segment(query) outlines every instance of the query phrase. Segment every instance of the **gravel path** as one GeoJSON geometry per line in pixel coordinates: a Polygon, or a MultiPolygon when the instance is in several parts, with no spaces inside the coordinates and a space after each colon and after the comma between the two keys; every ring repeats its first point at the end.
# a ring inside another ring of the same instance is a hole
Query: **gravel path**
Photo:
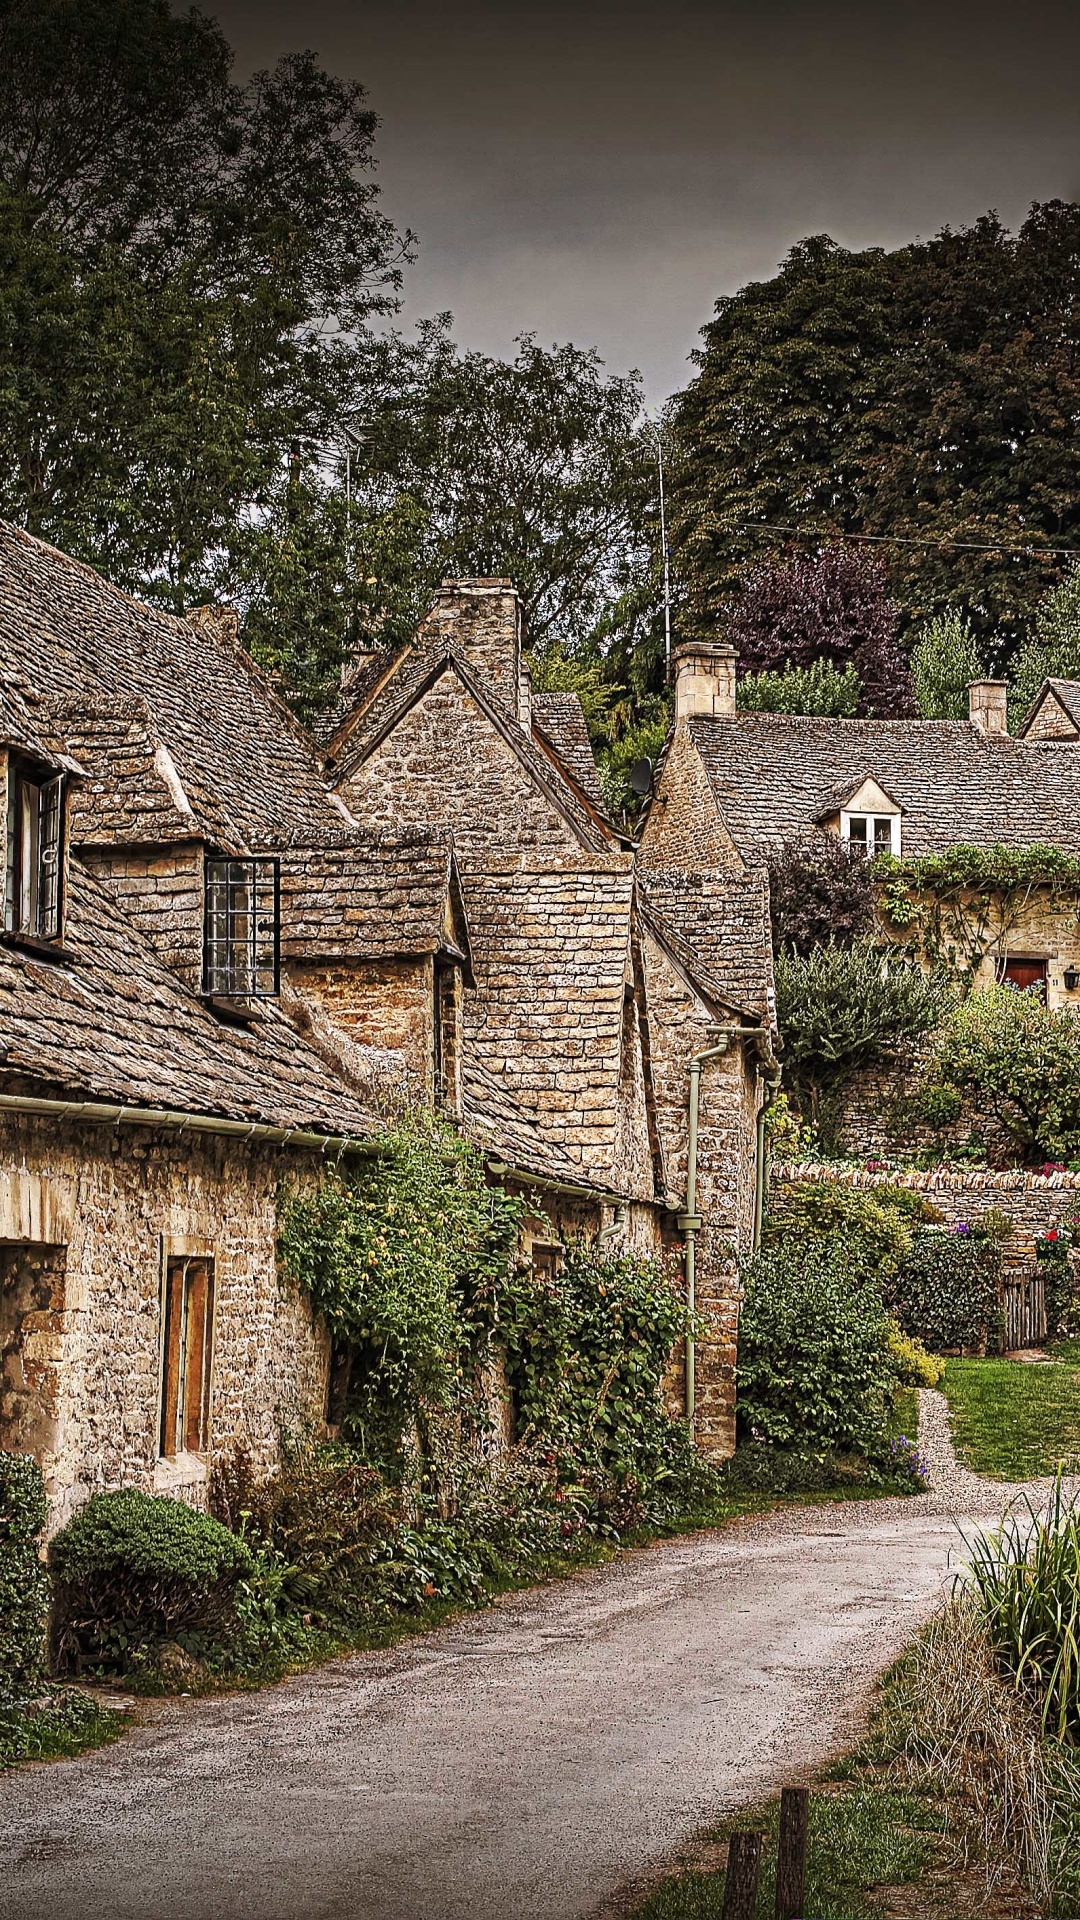
{"type": "Polygon", "coordinates": [[[876,1676],[894,1659],[947,1587],[959,1545],[957,1523],[996,1515],[1012,1494],[956,1467],[939,1394],[923,1395],[923,1442],[936,1484],[930,1496],[789,1509],[620,1556],[609,1566],[507,1598],[492,1609],[387,1651],[346,1659],[257,1694],[165,1704],[118,1746],[70,1763],[18,1770],[0,1785],[0,1920],[329,1920],[586,1920],[713,1820],[815,1766],[851,1736],[876,1676]]]}
{"type": "MultiPolygon", "coordinates": [[[[946,1399],[940,1391],[923,1389],[919,1394],[919,1452],[929,1475],[931,1491],[926,1505],[936,1513],[977,1517],[986,1520],[999,1519],[1010,1507],[1028,1500],[1036,1510],[1047,1504],[1054,1490],[1054,1479],[1038,1479],[1023,1483],[998,1482],[976,1475],[960,1463],[953,1447],[946,1399]]],[[[1063,1488],[1068,1497],[1080,1498],[1080,1477],[1064,1479],[1063,1488]]]]}

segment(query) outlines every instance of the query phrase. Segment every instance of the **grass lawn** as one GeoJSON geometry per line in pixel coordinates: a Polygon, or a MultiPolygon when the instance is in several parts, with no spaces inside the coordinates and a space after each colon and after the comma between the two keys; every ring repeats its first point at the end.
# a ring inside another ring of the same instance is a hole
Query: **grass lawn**
{"type": "Polygon", "coordinates": [[[1026,1364],[996,1358],[948,1361],[943,1387],[949,1406],[955,1447],[962,1462],[975,1472],[1000,1480],[1020,1480],[1052,1475],[1062,1461],[1072,1470],[1080,1463],[1080,1364],[1026,1364]]]}
{"type": "MultiPolygon", "coordinates": [[[[876,1887],[918,1886],[932,1861],[943,1815],[926,1800],[907,1793],[854,1785],[814,1791],[811,1798],[805,1911],[817,1920],[866,1920],[882,1911],[869,1892],[876,1887]]],[[[635,1913],[635,1920],[716,1920],[722,1905],[723,1871],[692,1871],[662,1884],[635,1913]]],[[[775,1894],[775,1836],[779,1803],[775,1803],[757,1813],[743,1813],[735,1824],[767,1831],[755,1920],[772,1920],[775,1894]]],[[[729,1825],[708,1838],[717,1842],[728,1837],[729,1825]]]]}

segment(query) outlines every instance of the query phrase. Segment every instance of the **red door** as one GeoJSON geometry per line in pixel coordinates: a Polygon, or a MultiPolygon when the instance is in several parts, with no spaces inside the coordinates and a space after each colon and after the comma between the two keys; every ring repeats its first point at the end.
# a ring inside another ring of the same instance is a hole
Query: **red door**
{"type": "Polygon", "coordinates": [[[999,975],[1001,981],[1019,991],[1036,988],[1045,995],[1048,965],[1047,959],[1010,956],[1001,965],[999,975]]]}

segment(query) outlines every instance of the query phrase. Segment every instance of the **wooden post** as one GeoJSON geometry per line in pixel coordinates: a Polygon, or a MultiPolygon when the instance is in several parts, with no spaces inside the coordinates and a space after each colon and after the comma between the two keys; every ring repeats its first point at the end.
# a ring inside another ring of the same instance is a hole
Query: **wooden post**
{"type": "Polygon", "coordinates": [[[763,1836],[760,1832],[738,1831],[730,1836],[722,1912],[722,1920],[754,1920],[759,1876],[763,1836]]]}
{"type": "Polygon", "coordinates": [[[804,1907],[809,1801],[809,1790],[804,1787],[786,1787],[782,1791],[779,1824],[775,1910],[775,1920],[800,1920],[804,1907]]]}

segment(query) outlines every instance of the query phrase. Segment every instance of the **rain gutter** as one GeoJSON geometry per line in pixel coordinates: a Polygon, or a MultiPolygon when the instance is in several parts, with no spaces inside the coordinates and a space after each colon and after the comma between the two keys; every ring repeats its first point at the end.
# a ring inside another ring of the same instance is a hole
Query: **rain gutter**
{"type": "Polygon", "coordinates": [[[336,1135],[167,1109],[153,1109],[88,1101],[70,1101],[0,1093],[0,1112],[94,1124],[154,1128],[182,1133],[191,1132],[317,1151],[327,1154],[371,1154],[379,1151],[376,1142],[347,1135],[336,1135]]]}

